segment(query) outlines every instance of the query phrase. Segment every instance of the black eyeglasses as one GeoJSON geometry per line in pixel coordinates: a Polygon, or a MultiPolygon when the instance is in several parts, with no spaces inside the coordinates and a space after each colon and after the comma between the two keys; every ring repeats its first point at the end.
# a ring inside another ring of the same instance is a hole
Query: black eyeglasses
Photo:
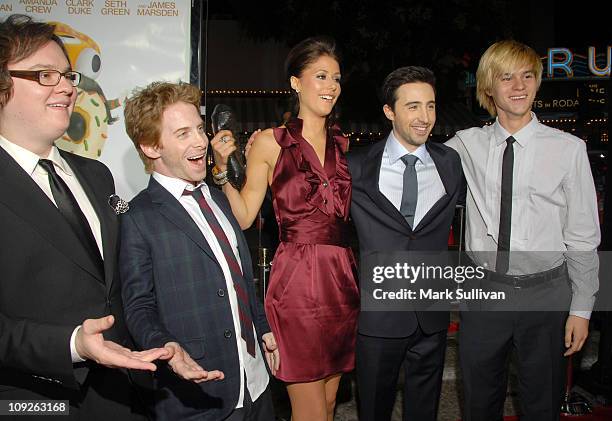
{"type": "Polygon", "coordinates": [[[81,80],[81,73],[74,71],[61,72],[56,70],[38,70],[34,71],[18,70],[10,70],[9,74],[13,77],[35,81],[44,86],[55,86],[59,84],[62,76],[68,81],[70,82],[73,87],[77,87],[81,80]]]}

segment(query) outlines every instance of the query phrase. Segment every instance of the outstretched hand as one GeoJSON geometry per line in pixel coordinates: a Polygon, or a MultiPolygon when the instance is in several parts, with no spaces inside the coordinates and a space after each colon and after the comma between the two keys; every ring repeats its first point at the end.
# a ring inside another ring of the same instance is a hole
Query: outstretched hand
{"type": "Polygon", "coordinates": [[[205,370],[191,358],[189,354],[176,342],[169,342],[165,344],[165,348],[170,352],[171,356],[168,362],[169,366],[175,374],[183,379],[197,383],[214,380],[224,380],[224,373],[218,370],[208,371],[205,370]]]}
{"type": "Polygon", "coordinates": [[[111,328],[114,322],[114,318],[112,315],[97,319],[88,319],[83,322],[75,337],[75,347],[77,352],[82,358],[92,360],[99,364],[112,368],[120,368],[135,369],[155,371],[157,366],[151,362],[160,359],[166,359],[170,357],[169,350],[162,348],[156,348],[143,351],[133,351],[118,344],[104,339],[103,332],[111,328]]]}

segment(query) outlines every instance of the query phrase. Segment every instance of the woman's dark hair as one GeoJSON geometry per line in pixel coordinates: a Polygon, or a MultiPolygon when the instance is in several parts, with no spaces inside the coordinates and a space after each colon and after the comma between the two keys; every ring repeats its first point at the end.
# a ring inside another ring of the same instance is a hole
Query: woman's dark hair
{"type": "MultiPolygon", "coordinates": [[[[296,45],[290,50],[285,62],[285,67],[286,77],[289,82],[291,76],[300,77],[307,66],[314,62],[322,56],[328,56],[334,59],[340,64],[341,58],[339,50],[333,38],[321,36],[307,38],[296,45]]],[[[299,112],[299,102],[297,93],[292,92],[292,107],[293,113],[296,117],[299,112]]],[[[336,107],[335,107],[327,118],[327,126],[330,127],[336,122],[336,107]]]]}

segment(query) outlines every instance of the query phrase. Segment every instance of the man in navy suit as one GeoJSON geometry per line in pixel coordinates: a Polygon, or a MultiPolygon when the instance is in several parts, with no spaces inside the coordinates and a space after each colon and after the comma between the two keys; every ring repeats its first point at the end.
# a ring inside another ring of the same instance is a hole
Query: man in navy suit
{"type": "MultiPolygon", "coordinates": [[[[427,141],[435,121],[435,78],[431,71],[423,67],[410,66],[397,69],[386,77],[382,90],[384,103],[383,110],[393,127],[386,141],[377,143],[366,149],[347,155],[353,183],[351,215],[357,231],[362,264],[371,253],[441,251],[447,250],[449,232],[456,204],[465,198],[465,188],[459,156],[455,151],[443,145],[427,141]]],[[[449,312],[384,311],[362,308],[359,318],[356,363],[360,400],[360,420],[390,420],[396,393],[396,388],[400,367],[405,366],[404,405],[403,420],[437,420],[437,409],[440,395],[449,312]]],[[[361,279],[362,295],[367,293],[367,279],[361,279]]]]}
{"type": "MultiPolygon", "coordinates": [[[[280,363],[274,339],[254,290],[251,261],[246,241],[222,192],[205,184],[207,139],[199,112],[201,91],[192,85],[155,82],[134,94],[127,102],[125,108],[126,129],[148,171],[152,173],[148,187],[135,197],[122,221],[120,267],[127,326],[139,346],[146,348],[152,346],[169,348],[173,354],[166,369],[159,370],[155,394],[155,412],[159,419],[242,420],[265,421],[274,419],[269,387],[269,376],[264,355],[273,371],[280,363]]],[[[217,133],[219,140],[232,135],[228,130],[217,133]]],[[[227,182],[220,173],[215,179],[220,183],[227,182]]]]}

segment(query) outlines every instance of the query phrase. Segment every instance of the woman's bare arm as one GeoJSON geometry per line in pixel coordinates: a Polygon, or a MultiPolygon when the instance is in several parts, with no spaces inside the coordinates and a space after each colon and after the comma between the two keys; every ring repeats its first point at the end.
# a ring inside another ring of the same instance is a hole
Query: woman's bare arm
{"type": "MultiPolygon", "coordinates": [[[[246,184],[240,192],[228,183],[224,184],[222,188],[230,203],[233,213],[243,230],[250,227],[254,220],[263,202],[268,185],[272,178],[272,173],[281,149],[274,138],[272,128],[257,134],[253,142],[248,155],[246,171],[246,184]]],[[[211,142],[213,149],[216,164],[221,171],[225,171],[227,166],[227,158],[236,148],[233,140],[224,143],[220,141],[223,132],[219,132],[211,142]]]]}

